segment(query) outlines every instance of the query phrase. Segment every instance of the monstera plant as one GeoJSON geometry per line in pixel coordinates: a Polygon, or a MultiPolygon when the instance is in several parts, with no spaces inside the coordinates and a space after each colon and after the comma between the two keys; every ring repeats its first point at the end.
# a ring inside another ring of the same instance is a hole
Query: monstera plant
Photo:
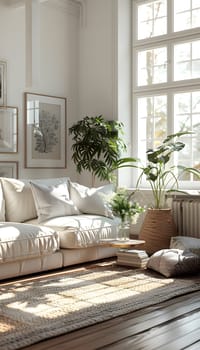
{"type": "Polygon", "coordinates": [[[192,133],[188,131],[183,132],[178,132],[167,136],[163,141],[157,148],[153,149],[148,149],[146,153],[147,158],[146,160],[146,164],[142,165],[140,160],[135,158],[122,158],[117,160],[113,168],[118,169],[129,166],[130,167],[136,168],[140,171],[136,186],[138,189],[144,176],[152,191],[153,199],[153,203],[152,207],[155,209],[161,209],[166,206],[164,198],[166,193],[173,192],[184,192],[179,189],[179,181],[185,173],[191,173],[199,179],[200,179],[200,171],[192,167],[187,167],[183,165],[171,165],[172,156],[175,152],[179,152],[185,147],[185,143],[180,140],[180,136],[191,134],[192,133]]]}
{"type": "Polygon", "coordinates": [[[184,192],[179,189],[179,181],[184,173],[191,173],[199,179],[200,179],[200,172],[196,169],[192,167],[188,167],[181,165],[176,166],[171,164],[172,157],[175,152],[179,152],[186,146],[179,138],[184,135],[190,134],[190,132],[180,132],[166,136],[161,145],[154,149],[150,149],[146,151],[147,161],[145,165],[141,164],[140,160],[132,158],[131,162],[126,158],[118,160],[115,165],[116,170],[127,166],[127,161],[129,161],[129,166],[136,168],[140,171],[136,186],[138,189],[144,176],[149,184],[152,192],[153,200],[152,208],[148,208],[138,237],[146,242],[144,248],[148,254],[152,254],[157,251],[165,248],[169,248],[170,240],[172,236],[177,234],[175,225],[171,209],[166,206],[166,193],[173,192],[184,192]]]}
{"type": "Polygon", "coordinates": [[[114,120],[110,121],[106,120],[102,115],[98,116],[92,117],[87,116],[70,127],[69,132],[72,136],[73,143],[72,146],[72,159],[76,165],[76,169],[80,174],[84,169],[92,173],[93,185],[95,177],[99,178],[102,181],[115,181],[114,171],[113,167],[120,157],[122,153],[126,150],[126,146],[121,136],[123,135],[123,123],[114,120]]]}

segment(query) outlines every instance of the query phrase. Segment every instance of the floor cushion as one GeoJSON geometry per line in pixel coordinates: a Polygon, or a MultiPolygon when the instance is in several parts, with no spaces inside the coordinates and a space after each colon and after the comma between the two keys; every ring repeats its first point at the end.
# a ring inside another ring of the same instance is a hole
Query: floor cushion
{"type": "Polygon", "coordinates": [[[163,249],[154,253],[149,259],[147,264],[147,268],[151,269],[158,272],[166,277],[170,277],[183,275],[188,274],[192,274],[200,272],[200,257],[192,252],[185,252],[179,249],[163,249]]]}

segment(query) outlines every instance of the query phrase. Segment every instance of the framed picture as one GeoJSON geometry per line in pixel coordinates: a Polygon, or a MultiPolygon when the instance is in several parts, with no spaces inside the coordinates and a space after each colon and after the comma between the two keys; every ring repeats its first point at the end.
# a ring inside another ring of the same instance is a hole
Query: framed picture
{"type": "Polygon", "coordinates": [[[6,161],[0,161],[0,177],[14,178],[18,178],[18,162],[6,161]]]}
{"type": "Polygon", "coordinates": [[[0,106],[0,153],[16,153],[18,149],[18,109],[17,107],[5,106],[0,106]]]}
{"type": "Polygon", "coordinates": [[[44,95],[33,93],[25,93],[25,168],[66,168],[66,98],[44,95]]]}
{"type": "Polygon", "coordinates": [[[0,61],[0,105],[3,106],[1,105],[6,105],[6,85],[7,75],[6,77],[7,73],[7,63],[4,61],[0,61]]]}

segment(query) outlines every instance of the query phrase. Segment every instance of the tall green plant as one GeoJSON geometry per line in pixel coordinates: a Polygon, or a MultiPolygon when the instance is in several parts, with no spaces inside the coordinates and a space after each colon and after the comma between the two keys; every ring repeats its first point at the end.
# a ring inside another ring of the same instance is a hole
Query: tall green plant
{"type": "Polygon", "coordinates": [[[92,173],[93,181],[94,184],[94,178],[96,177],[103,181],[106,180],[111,181],[115,181],[114,171],[111,171],[114,165],[120,157],[122,153],[126,150],[126,146],[121,137],[123,134],[123,123],[116,121],[108,121],[104,119],[102,115],[98,116],[92,117],[87,116],[73,125],[69,129],[69,133],[73,136],[72,139],[74,143],[72,145],[72,158],[76,166],[76,170],[80,173],[84,170],[87,170],[92,173]]]}
{"type": "Polygon", "coordinates": [[[178,152],[182,150],[186,145],[178,138],[184,135],[191,134],[191,132],[179,132],[174,134],[168,135],[166,139],[164,139],[161,145],[154,149],[150,149],[146,151],[147,159],[147,163],[145,166],[141,165],[140,160],[135,158],[122,158],[117,161],[116,162],[113,168],[113,171],[120,168],[129,167],[137,168],[141,171],[138,178],[137,182],[136,187],[139,188],[143,177],[145,176],[146,180],[149,184],[152,191],[154,202],[153,208],[159,209],[165,207],[165,194],[171,192],[179,192],[186,193],[179,190],[179,181],[184,173],[191,173],[200,179],[200,173],[197,169],[190,167],[186,167],[182,165],[175,166],[169,164],[174,152],[178,152]]]}

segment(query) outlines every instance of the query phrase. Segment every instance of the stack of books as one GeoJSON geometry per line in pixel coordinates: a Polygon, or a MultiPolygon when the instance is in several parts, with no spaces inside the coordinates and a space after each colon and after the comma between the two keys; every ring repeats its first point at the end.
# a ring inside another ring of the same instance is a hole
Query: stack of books
{"type": "Polygon", "coordinates": [[[122,265],[132,266],[135,267],[142,268],[146,267],[146,265],[148,261],[149,258],[147,253],[143,250],[127,249],[119,249],[119,251],[117,253],[117,264],[122,265]]]}

